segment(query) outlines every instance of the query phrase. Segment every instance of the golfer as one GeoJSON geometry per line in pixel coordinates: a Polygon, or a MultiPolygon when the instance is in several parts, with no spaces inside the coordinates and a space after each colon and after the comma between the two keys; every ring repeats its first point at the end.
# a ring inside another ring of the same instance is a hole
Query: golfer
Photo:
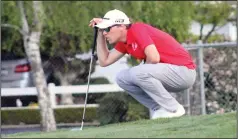
{"type": "Polygon", "coordinates": [[[131,68],[120,71],[116,78],[117,84],[139,102],[145,106],[150,110],[150,119],[163,118],[179,117],[185,114],[185,109],[175,98],[171,96],[170,92],[178,92],[189,88],[194,84],[196,76],[196,72],[195,70],[196,66],[188,52],[170,35],[162,31],[147,24],[139,22],[131,23],[127,15],[119,10],[115,9],[107,12],[103,18],[93,18],[88,25],[93,28],[95,26],[99,28],[97,40],[97,54],[100,66],[105,67],[115,62],[126,54],[128,54],[139,60],[144,60],[144,64],[140,64],[131,68]],[[110,44],[114,44],[114,49],[109,51],[106,41],[110,44]]]}

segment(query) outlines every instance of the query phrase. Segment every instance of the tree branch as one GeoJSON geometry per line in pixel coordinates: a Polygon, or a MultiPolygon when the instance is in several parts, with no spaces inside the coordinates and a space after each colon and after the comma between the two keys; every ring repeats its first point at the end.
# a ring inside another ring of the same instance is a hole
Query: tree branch
{"type": "Polygon", "coordinates": [[[42,2],[40,1],[33,1],[33,5],[34,9],[33,7],[34,11],[34,23],[36,28],[35,29],[39,32],[43,31],[42,30],[42,23],[43,25],[42,21],[44,17],[43,7],[42,6],[42,2]]]}
{"type": "Polygon", "coordinates": [[[201,24],[200,29],[200,33],[199,40],[202,40],[203,36],[203,31],[202,33],[204,25],[205,24],[201,24]]]}
{"type": "Polygon", "coordinates": [[[204,39],[203,42],[206,42],[212,33],[213,31],[214,33],[214,31],[217,26],[218,25],[214,23],[212,28],[208,33],[204,39]]]}
{"type": "Polygon", "coordinates": [[[226,23],[222,25],[215,29],[214,31],[216,31],[226,25],[226,23]]]}
{"type": "Polygon", "coordinates": [[[29,28],[28,23],[26,17],[25,10],[24,12],[23,2],[21,1],[17,1],[18,6],[20,10],[21,17],[22,23],[22,30],[27,33],[29,33],[29,28]]]}
{"type": "Polygon", "coordinates": [[[12,28],[20,32],[20,34],[24,35],[28,34],[27,33],[20,29],[18,26],[10,24],[1,24],[1,27],[12,28]]]}

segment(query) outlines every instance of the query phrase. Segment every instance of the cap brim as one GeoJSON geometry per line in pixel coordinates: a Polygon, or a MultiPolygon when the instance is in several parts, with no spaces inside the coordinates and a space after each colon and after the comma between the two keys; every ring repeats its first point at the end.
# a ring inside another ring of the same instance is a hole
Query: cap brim
{"type": "Polygon", "coordinates": [[[105,29],[105,28],[109,27],[109,25],[103,24],[99,24],[95,25],[95,26],[101,29],[105,29]]]}
{"type": "Polygon", "coordinates": [[[106,20],[102,21],[103,22],[99,23],[96,25],[95,26],[101,29],[104,29],[109,27],[113,25],[113,23],[109,21],[104,21],[106,20]]]}

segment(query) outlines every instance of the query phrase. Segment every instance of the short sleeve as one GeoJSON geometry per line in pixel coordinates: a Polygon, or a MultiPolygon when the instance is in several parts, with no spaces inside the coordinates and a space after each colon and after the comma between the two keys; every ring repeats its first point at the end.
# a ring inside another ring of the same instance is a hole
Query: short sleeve
{"type": "Polygon", "coordinates": [[[126,52],[127,54],[126,46],[127,45],[122,42],[118,42],[115,46],[114,48],[118,51],[125,54],[126,52]]]}
{"type": "Polygon", "coordinates": [[[143,26],[137,25],[132,29],[132,33],[135,39],[135,40],[142,49],[144,50],[146,46],[147,47],[149,45],[154,44],[154,43],[145,27],[143,26]]]}

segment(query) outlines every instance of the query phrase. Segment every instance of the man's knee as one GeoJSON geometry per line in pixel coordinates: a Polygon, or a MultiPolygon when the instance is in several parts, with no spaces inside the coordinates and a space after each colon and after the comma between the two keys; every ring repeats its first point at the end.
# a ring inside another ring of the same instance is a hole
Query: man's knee
{"type": "Polygon", "coordinates": [[[116,81],[119,86],[121,86],[121,85],[126,83],[127,81],[128,83],[128,75],[129,73],[127,69],[125,70],[123,70],[118,73],[116,77],[116,81]]]}
{"type": "Polygon", "coordinates": [[[144,80],[148,79],[148,77],[150,77],[149,73],[144,72],[140,70],[137,68],[132,68],[129,73],[132,81],[133,83],[138,84],[142,82],[144,80]]]}

